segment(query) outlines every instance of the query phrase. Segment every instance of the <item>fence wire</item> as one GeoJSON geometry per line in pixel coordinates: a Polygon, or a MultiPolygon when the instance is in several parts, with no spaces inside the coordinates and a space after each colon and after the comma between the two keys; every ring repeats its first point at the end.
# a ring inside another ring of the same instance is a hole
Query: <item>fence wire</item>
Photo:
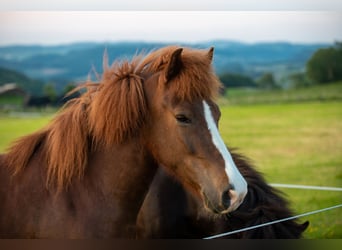
{"type": "MultiPolygon", "coordinates": [[[[324,212],[329,210],[336,209],[342,207],[342,203],[337,205],[317,210],[312,211],[297,215],[285,218],[272,221],[261,224],[243,228],[235,230],[228,232],[221,233],[216,235],[209,236],[202,239],[214,239],[234,234],[246,231],[251,230],[262,227],[267,226],[278,223],[303,217],[318,213],[324,212]]],[[[336,191],[342,191],[342,188],[334,187],[312,186],[304,185],[282,184],[276,183],[274,183],[269,185],[276,187],[291,188],[308,189],[315,190],[336,191]]]]}

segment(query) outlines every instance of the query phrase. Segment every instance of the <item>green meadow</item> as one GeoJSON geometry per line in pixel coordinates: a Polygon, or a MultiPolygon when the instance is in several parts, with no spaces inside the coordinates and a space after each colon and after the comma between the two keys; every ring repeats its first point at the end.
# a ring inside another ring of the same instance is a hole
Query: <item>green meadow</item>
{"type": "MultiPolygon", "coordinates": [[[[221,107],[222,119],[220,123],[220,130],[227,145],[239,148],[239,152],[249,157],[256,166],[258,170],[262,172],[269,183],[278,183],[323,186],[342,187],[342,102],[310,102],[309,103],[291,104],[257,105],[221,107]]],[[[291,202],[292,209],[298,214],[315,210],[335,205],[342,204],[342,192],[293,189],[281,188],[291,202]]],[[[311,224],[305,235],[306,238],[342,238],[342,208],[337,209],[306,217],[301,220],[309,220],[311,224]]]]}
{"type": "MultiPolygon", "coordinates": [[[[238,151],[248,157],[263,174],[269,183],[276,183],[342,187],[342,83],[325,87],[315,87],[297,91],[254,92],[236,90],[228,94],[228,99],[224,98],[219,101],[222,114],[220,125],[220,129],[222,136],[229,147],[238,148],[238,151]]],[[[4,152],[12,140],[42,127],[50,120],[53,114],[32,115],[12,114],[4,114],[0,115],[0,152],[4,152]]],[[[342,204],[342,192],[293,189],[280,188],[290,202],[295,214],[299,214],[332,206],[342,204]]],[[[342,238],[342,208],[331,210],[302,218],[301,221],[309,220],[311,224],[303,236],[309,239],[342,238]]]]}

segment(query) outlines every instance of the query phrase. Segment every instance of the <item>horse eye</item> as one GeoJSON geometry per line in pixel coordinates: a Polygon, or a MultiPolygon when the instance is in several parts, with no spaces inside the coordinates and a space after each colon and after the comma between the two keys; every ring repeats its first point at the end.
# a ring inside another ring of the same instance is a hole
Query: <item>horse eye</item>
{"type": "Polygon", "coordinates": [[[175,116],[176,120],[180,123],[186,124],[190,124],[191,122],[191,120],[189,118],[182,114],[177,115],[175,116]]]}

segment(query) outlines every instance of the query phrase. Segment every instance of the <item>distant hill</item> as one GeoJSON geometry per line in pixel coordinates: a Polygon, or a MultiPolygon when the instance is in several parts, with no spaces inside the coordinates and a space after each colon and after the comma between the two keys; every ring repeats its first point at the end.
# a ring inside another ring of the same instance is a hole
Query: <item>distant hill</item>
{"type": "Polygon", "coordinates": [[[43,87],[45,83],[44,82],[40,80],[36,80],[32,79],[21,73],[17,72],[16,71],[3,68],[0,67],[0,86],[10,83],[15,83],[20,87],[27,92],[31,94],[37,95],[41,95],[42,93],[43,87]]]}
{"type": "MultiPolygon", "coordinates": [[[[168,45],[164,43],[134,42],[118,42],[116,43],[83,43],[69,44],[57,46],[12,46],[0,47],[0,67],[9,68],[23,73],[30,77],[46,81],[57,82],[62,85],[71,80],[73,81],[84,80],[94,67],[100,74],[102,69],[102,60],[103,54],[106,48],[110,61],[120,58],[130,58],[134,55],[141,52],[145,52],[168,45]]],[[[228,41],[211,41],[207,42],[192,44],[178,44],[184,46],[189,46],[199,48],[207,48],[211,46],[215,46],[215,53],[214,66],[218,74],[229,72],[234,73],[243,74],[255,78],[266,72],[272,72],[278,79],[294,72],[303,71],[306,62],[317,49],[331,46],[331,44],[302,44],[280,43],[262,43],[250,44],[228,41]]]]}

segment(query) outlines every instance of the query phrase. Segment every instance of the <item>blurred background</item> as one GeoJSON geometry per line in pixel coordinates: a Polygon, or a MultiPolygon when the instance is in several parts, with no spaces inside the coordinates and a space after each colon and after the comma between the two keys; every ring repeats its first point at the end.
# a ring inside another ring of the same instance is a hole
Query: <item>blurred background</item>
{"type": "MultiPolygon", "coordinates": [[[[87,1],[75,1],[70,6],[64,1],[50,5],[38,0],[21,2],[15,0],[1,2],[0,28],[0,152],[4,153],[11,142],[18,137],[43,127],[66,101],[79,95],[77,93],[65,99],[64,95],[89,77],[96,81],[97,74],[101,75],[103,55],[106,50],[110,61],[132,58],[137,53],[146,53],[157,48],[173,44],[198,48],[215,47],[214,68],[224,87],[218,101],[223,114],[220,123],[220,130],[228,146],[237,147],[239,151],[251,159],[270,183],[277,183],[342,187],[342,6],[336,1],[315,1],[314,5],[304,1],[279,1],[277,5],[269,1],[263,0],[257,5],[244,0],[234,4],[221,1],[189,1],[187,5],[178,0],[161,4],[151,0],[146,5],[130,0],[125,3],[101,1],[96,5],[87,1]]],[[[295,213],[301,213],[342,203],[342,192],[302,190],[281,188],[290,201],[295,213]]],[[[311,225],[305,234],[305,238],[342,238],[342,225],[341,208],[302,219],[311,221],[311,225]]]]}

